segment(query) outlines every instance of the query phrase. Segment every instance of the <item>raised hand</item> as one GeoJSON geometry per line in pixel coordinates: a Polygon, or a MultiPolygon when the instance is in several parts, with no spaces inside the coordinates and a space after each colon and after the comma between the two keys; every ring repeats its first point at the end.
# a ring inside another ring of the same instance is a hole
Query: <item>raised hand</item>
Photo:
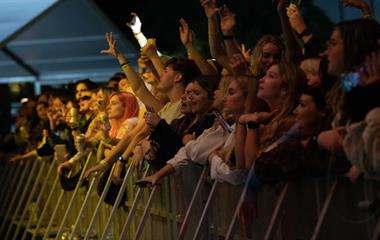
{"type": "Polygon", "coordinates": [[[185,47],[192,46],[193,44],[194,38],[194,34],[192,30],[189,27],[185,19],[181,18],[179,21],[181,26],[179,28],[180,38],[182,43],[185,47]]]}
{"type": "Polygon", "coordinates": [[[219,12],[220,14],[220,18],[221,30],[224,36],[225,35],[231,35],[233,34],[233,30],[236,24],[235,18],[235,14],[231,12],[229,8],[225,5],[223,5],[219,12]]]}
{"type": "Polygon", "coordinates": [[[246,61],[249,62],[251,61],[251,57],[252,49],[247,49],[245,45],[246,44],[241,44],[240,49],[243,56],[246,61]]]}
{"type": "Polygon", "coordinates": [[[116,58],[118,57],[119,53],[119,51],[116,45],[116,41],[113,36],[113,33],[111,32],[107,32],[106,34],[106,38],[109,48],[105,50],[101,50],[100,53],[104,54],[108,54],[114,56],[116,58]]]}
{"type": "Polygon", "coordinates": [[[288,16],[291,27],[298,33],[300,34],[301,33],[307,28],[305,24],[302,16],[298,8],[295,4],[290,4],[288,8],[287,9],[287,16],[288,16]]]}
{"type": "Polygon", "coordinates": [[[132,12],[131,14],[133,17],[131,21],[131,22],[125,24],[130,28],[131,28],[131,29],[134,34],[138,34],[141,33],[141,28],[142,24],[140,19],[136,13],[132,12]]]}
{"type": "Polygon", "coordinates": [[[235,53],[237,54],[233,54],[230,59],[230,64],[229,64],[234,74],[239,76],[240,75],[249,75],[250,71],[249,68],[249,64],[241,53],[235,53]]]}
{"type": "Polygon", "coordinates": [[[203,7],[207,18],[213,18],[219,10],[219,8],[217,8],[216,0],[200,0],[201,6],[203,7]]]}

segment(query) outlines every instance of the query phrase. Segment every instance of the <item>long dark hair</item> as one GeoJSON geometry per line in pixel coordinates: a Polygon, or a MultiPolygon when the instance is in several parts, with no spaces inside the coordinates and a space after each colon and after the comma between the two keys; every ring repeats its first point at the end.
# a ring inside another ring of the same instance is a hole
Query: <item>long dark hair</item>
{"type": "Polygon", "coordinates": [[[378,22],[372,19],[357,19],[353,20],[340,22],[335,27],[339,30],[343,40],[344,50],[344,71],[347,72],[352,71],[353,68],[359,66],[365,62],[366,56],[373,52],[378,52],[380,47],[377,41],[380,37],[380,26],[378,22]]]}

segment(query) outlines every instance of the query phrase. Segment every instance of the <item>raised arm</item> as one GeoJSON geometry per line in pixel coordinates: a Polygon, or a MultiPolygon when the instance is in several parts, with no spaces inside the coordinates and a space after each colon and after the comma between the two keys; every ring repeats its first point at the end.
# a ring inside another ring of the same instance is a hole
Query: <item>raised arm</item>
{"type": "Polygon", "coordinates": [[[289,19],[287,16],[287,7],[286,2],[288,1],[282,0],[278,0],[277,7],[277,11],[279,15],[282,29],[283,33],[284,42],[287,50],[286,53],[286,58],[291,61],[298,63],[300,60],[302,56],[302,49],[299,44],[298,45],[297,39],[292,30],[292,28],[290,24],[289,19]]]}
{"type": "Polygon", "coordinates": [[[373,15],[371,10],[368,4],[363,0],[343,0],[343,6],[346,7],[354,7],[360,10],[361,10],[362,14],[363,14],[363,18],[373,18],[373,15]]]}
{"type": "Polygon", "coordinates": [[[100,52],[102,53],[111,55],[115,57],[118,61],[123,71],[126,75],[133,90],[136,96],[146,105],[151,106],[154,110],[158,112],[164,105],[162,102],[155,98],[152,94],[146,87],[143,81],[139,76],[135,70],[130,66],[128,61],[126,60],[124,56],[118,49],[116,45],[116,41],[113,37],[112,33],[106,33],[107,43],[108,41],[109,48],[100,52]]]}
{"type": "Polygon", "coordinates": [[[227,69],[229,69],[229,62],[228,57],[225,50],[223,46],[223,39],[221,38],[221,34],[218,23],[217,17],[217,13],[219,9],[217,7],[216,0],[200,0],[201,4],[203,7],[208,20],[208,33],[210,52],[212,57],[215,58],[218,63],[222,66],[227,69]]]}
{"type": "Polygon", "coordinates": [[[227,54],[229,58],[234,54],[241,53],[240,48],[235,39],[234,32],[235,24],[236,26],[235,14],[231,12],[229,8],[225,5],[220,9],[219,13],[220,17],[220,25],[224,42],[226,49],[227,54]]]}
{"type": "Polygon", "coordinates": [[[195,34],[194,33],[189,27],[186,21],[182,18],[178,21],[180,22],[179,32],[181,41],[186,48],[188,52],[189,56],[196,64],[200,70],[203,75],[215,75],[219,74],[217,72],[207,61],[196,48],[194,45],[195,38],[195,34]]]}
{"type": "Polygon", "coordinates": [[[142,48],[141,49],[141,54],[147,56],[152,63],[155,69],[160,76],[163,73],[164,69],[164,65],[159,56],[157,52],[156,41],[156,39],[148,39],[148,41],[146,45],[142,48]]]}

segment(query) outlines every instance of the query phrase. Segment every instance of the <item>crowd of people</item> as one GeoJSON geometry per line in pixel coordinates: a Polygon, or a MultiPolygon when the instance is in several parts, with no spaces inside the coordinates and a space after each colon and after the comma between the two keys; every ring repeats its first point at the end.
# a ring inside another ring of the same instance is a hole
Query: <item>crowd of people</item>
{"type": "Polygon", "coordinates": [[[363,18],[340,22],[336,25],[326,46],[321,41],[305,23],[298,6],[282,0],[276,2],[283,32],[281,37],[273,35],[263,35],[251,49],[242,48],[235,39],[234,30],[236,24],[235,15],[226,5],[218,6],[216,0],[200,0],[208,21],[208,33],[209,49],[213,59],[206,59],[196,47],[194,32],[184,19],[180,19],[179,37],[188,54],[187,58],[179,58],[162,55],[157,48],[155,39],[147,39],[142,32],[141,22],[137,15],[133,13],[133,21],[128,24],[141,47],[141,55],[138,61],[138,70],[134,68],[118,49],[116,41],[112,33],[105,34],[108,47],[100,52],[113,56],[116,64],[120,65],[122,72],[114,75],[105,86],[98,86],[88,79],[78,81],[71,88],[53,89],[23,104],[18,113],[15,132],[2,141],[2,151],[13,156],[7,159],[14,162],[34,161],[36,157],[54,156],[59,161],[58,174],[63,174],[84,162],[89,152],[96,151],[97,162],[86,170],[84,177],[88,179],[108,170],[114,165],[112,181],[120,185],[123,178],[122,170],[131,164],[137,172],[146,164],[152,165],[153,173],[135,182],[139,187],[155,186],[164,177],[181,171],[193,163],[209,166],[210,177],[216,181],[239,185],[249,181],[249,190],[254,195],[259,194],[261,185],[273,186],[279,183],[333,174],[354,181],[364,175],[380,174],[380,27],[364,0],[343,0],[345,5],[356,7],[363,12],[363,18]],[[250,169],[254,173],[247,178],[250,169]]]}

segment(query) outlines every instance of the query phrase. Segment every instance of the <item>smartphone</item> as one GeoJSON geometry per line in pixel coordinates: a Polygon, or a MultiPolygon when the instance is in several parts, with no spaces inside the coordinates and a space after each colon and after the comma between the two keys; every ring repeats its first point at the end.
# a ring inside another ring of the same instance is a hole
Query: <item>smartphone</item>
{"type": "Polygon", "coordinates": [[[226,121],[220,113],[216,111],[213,111],[213,113],[219,122],[222,127],[226,132],[230,133],[234,130],[233,129],[226,121]]]}

